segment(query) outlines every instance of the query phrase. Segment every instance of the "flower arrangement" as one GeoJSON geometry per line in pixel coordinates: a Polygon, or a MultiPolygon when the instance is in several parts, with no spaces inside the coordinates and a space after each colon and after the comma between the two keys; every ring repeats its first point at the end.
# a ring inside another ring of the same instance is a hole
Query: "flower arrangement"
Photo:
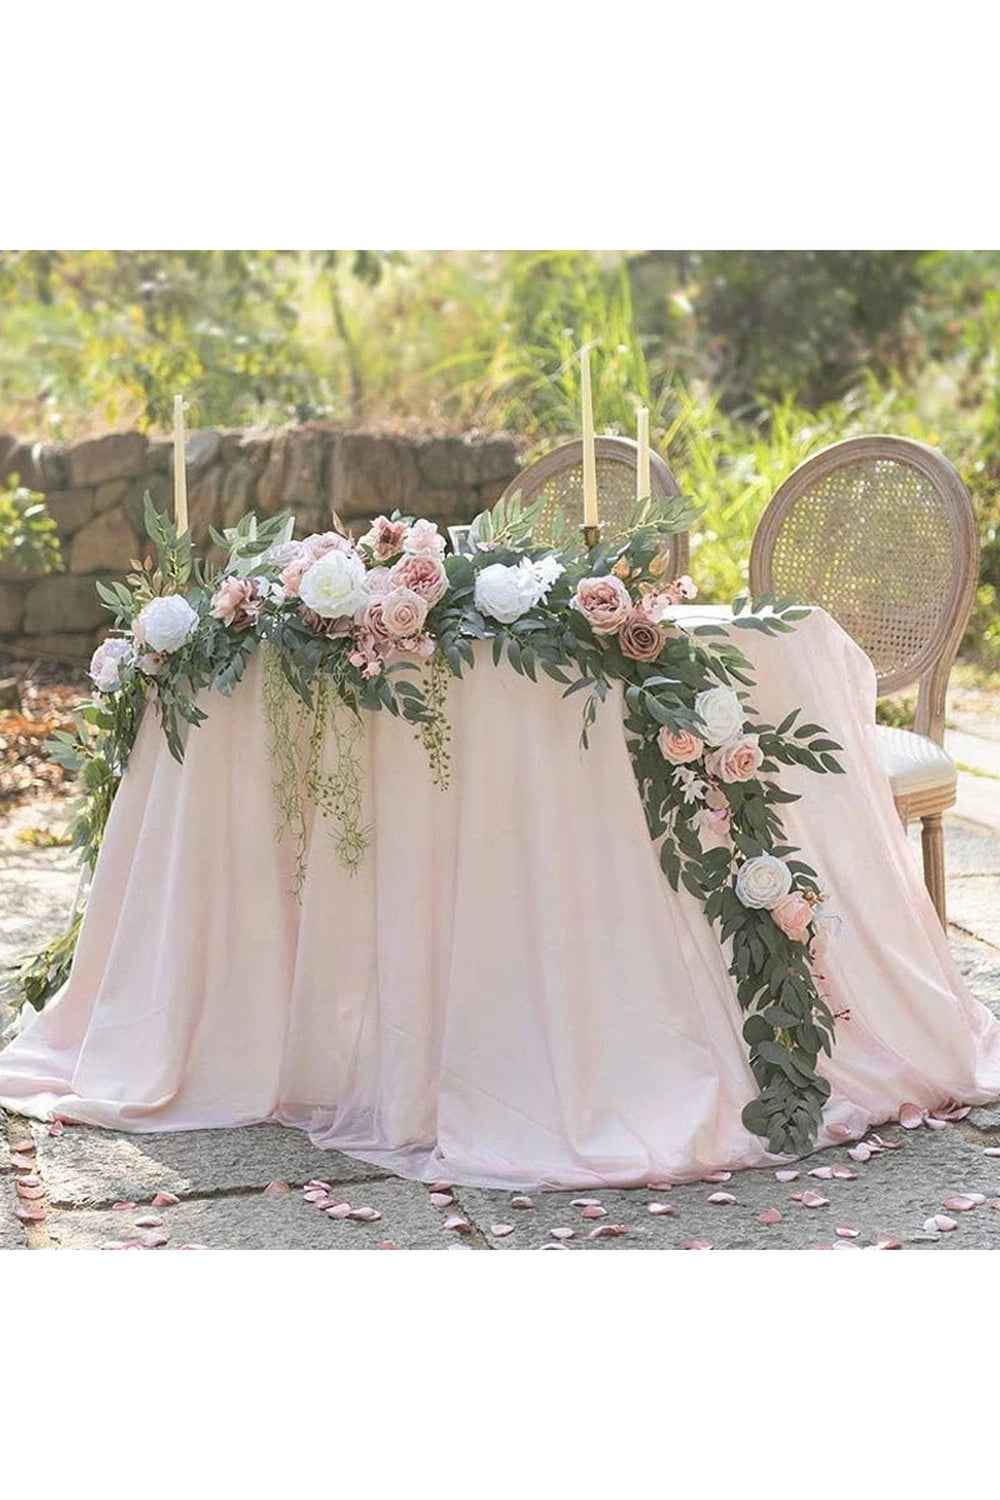
{"type": "MultiPolygon", "coordinates": [[[[125,584],[98,587],[118,630],[97,648],[90,668],[96,693],[74,736],[60,735],[52,753],[85,771],[100,759],[107,772],[78,819],[74,840],[91,863],[147,699],[159,714],[172,754],[183,756],[183,724],[196,725],[206,716],[198,695],[233,691],[255,650],[266,648],[265,698],[272,721],[279,823],[297,842],[301,870],[305,848],[305,797],[332,817],[338,849],[349,868],[363,859],[366,843],[355,757],[364,711],[386,710],[411,722],[424,741],[437,781],[447,786],[447,683],[475,663],[475,642],[491,642],[492,659],[535,681],[540,671],[572,694],[583,691],[582,742],[612,688],[623,693],[625,731],[651,837],[668,881],[697,899],[727,948],[759,1094],[743,1111],[744,1125],[778,1152],[805,1152],[815,1138],[830,1087],[815,1065],[832,1047],[834,1020],[814,968],[834,927],[815,872],[785,840],[779,808],[796,798],[779,785],[782,764],[839,773],[838,747],[817,724],[798,725],[796,709],[777,727],[760,721],[750,700],[751,668],[725,628],[711,624],[678,628],[675,607],[696,595],[691,578],[663,579],[663,538],[692,518],[685,501],[637,502],[625,537],[606,545],[539,547],[532,538],[541,506],[522,508],[517,496],[473,522],[470,552],[449,555],[435,525],[398,514],[378,517],[356,541],[339,528],[297,541],[282,541],[285,516],[258,525],[250,518],[212,540],[228,554],[220,572],[191,557],[190,541],[147,504],[147,525],[159,562],[137,567],[125,584]],[[330,735],[337,750],[334,772],[321,770],[330,735]]],[[[804,612],[787,603],[736,601],[734,627],[770,632],[791,630],[804,612]]],[[[41,954],[21,972],[26,998],[41,1004],[67,967],[41,954]]]]}

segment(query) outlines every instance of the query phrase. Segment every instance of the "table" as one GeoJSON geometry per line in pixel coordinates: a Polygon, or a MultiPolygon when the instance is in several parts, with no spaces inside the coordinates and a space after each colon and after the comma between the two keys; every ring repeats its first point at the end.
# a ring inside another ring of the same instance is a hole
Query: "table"
{"type": "MultiPolygon", "coordinates": [[[[325,825],[313,827],[301,900],[292,897],[292,853],[277,843],[259,660],[232,697],[207,701],[208,721],[188,735],[184,764],[171,760],[154,715],[148,712],[107,829],[72,973],[66,987],[0,1056],[0,1105],[26,1113],[136,1131],[184,1130],[274,1120],[307,1130],[314,1142],[420,1180],[503,1187],[629,1185],[775,1162],[741,1124],[740,1109],[756,1093],[726,958],[696,899],[669,888],[649,838],[615,701],[604,704],[588,750],[580,748],[581,701],[545,678],[534,684],[491,662],[484,645],[475,669],[451,687],[453,781],[445,792],[434,785],[412,726],[379,713],[366,718],[363,782],[373,841],[356,875],[342,868],[325,825]]],[[[737,635],[757,671],[756,705],[774,723],[796,704],[845,747],[843,778],[789,770],[783,783],[803,797],[783,810],[790,839],[806,848],[844,925],[826,960],[831,997],[842,1018],[833,1058],[821,1064],[833,1087],[819,1146],[837,1144],[897,1115],[901,1104],[981,1103],[1000,1094],[1000,1025],[967,993],[902,832],[875,748],[873,667],[831,618],[817,609],[790,636],[737,635]]]]}

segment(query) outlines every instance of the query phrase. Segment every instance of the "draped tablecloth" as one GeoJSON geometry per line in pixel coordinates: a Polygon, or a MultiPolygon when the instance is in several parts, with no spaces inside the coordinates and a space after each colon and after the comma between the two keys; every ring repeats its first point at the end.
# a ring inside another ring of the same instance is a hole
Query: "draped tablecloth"
{"type": "MultiPolygon", "coordinates": [[[[670,890],[649,837],[616,701],[603,705],[588,750],[580,746],[582,700],[547,679],[528,682],[478,648],[476,668],[451,686],[452,786],[436,787],[413,727],[384,713],[367,714],[361,752],[370,846],[356,874],[341,866],[326,822],[313,819],[301,898],[294,897],[292,853],[278,841],[259,658],[232,697],[203,699],[208,721],[188,734],[183,765],[170,758],[154,712],[149,709],[111,814],[71,975],[60,994],[0,1055],[0,1104],[12,1110],[134,1131],[167,1131],[274,1120],[306,1129],[314,1142],[411,1177],[491,1186],[639,1184],[654,1176],[677,1180],[775,1161],[739,1119],[756,1090],[726,957],[696,898],[670,890]]],[[[875,747],[873,667],[828,615],[814,610],[790,636],[732,631],[758,673],[754,700],[763,719],[776,723],[797,705],[844,746],[844,777],[784,768],[782,783],[803,796],[782,809],[789,840],[801,846],[844,924],[823,965],[839,1020],[833,1059],[819,1062],[832,1086],[820,1146],[859,1136],[910,1101],[924,1108],[1000,1095],[1000,1025],[970,995],[956,969],[897,816],[875,747]]]]}

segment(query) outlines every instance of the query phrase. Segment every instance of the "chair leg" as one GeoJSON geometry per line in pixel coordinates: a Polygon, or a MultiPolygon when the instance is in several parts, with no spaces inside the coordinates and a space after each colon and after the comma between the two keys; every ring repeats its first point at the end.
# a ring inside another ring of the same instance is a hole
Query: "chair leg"
{"type": "Polygon", "coordinates": [[[925,882],[943,927],[947,928],[945,883],[944,843],[942,818],[940,814],[923,816],[921,839],[925,882]]]}

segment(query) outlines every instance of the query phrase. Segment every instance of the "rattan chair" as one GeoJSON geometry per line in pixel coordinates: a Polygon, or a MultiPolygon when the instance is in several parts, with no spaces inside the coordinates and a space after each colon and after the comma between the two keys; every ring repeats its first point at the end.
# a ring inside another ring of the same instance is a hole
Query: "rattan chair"
{"type": "Polygon", "coordinates": [[[943,746],[945,699],[950,670],[972,607],[979,567],[978,529],[970,495],[952,465],[934,449],[900,437],[865,436],[839,442],[800,465],[776,492],[758,526],[750,555],[750,584],[753,595],[793,596],[826,609],[865,651],[876,669],[880,697],[919,684],[913,730],[877,726],[879,751],[903,824],[920,817],[925,881],[943,925],[946,918],[942,813],[956,801],[957,770],[943,746]]]}
{"type": "MultiPolygon", "coordinates": [[[[546,502],[534,537],[543,544],[550,540],[555,522],[560,513],[573,528],[581,526],[583,514],[583,440],[575,440],[555,449],[522,471],[503,493],[506,499],[518,491],[525,506],[544,496],[546,502]]],[[[635,500],[638,445],[632,440],[615,437],[596,437],[595,442],[599,512],[605,539],[624,533],[627,518],[635,500]]],[[[653,499],[681,496],[680,486],[669,466],[658,454],[650,453],[650,479],[653,499]]],[[[682,532],[669,537],[664,575],[672,580],[687,572],[689,554],[688,533],[682,532]]]]}

